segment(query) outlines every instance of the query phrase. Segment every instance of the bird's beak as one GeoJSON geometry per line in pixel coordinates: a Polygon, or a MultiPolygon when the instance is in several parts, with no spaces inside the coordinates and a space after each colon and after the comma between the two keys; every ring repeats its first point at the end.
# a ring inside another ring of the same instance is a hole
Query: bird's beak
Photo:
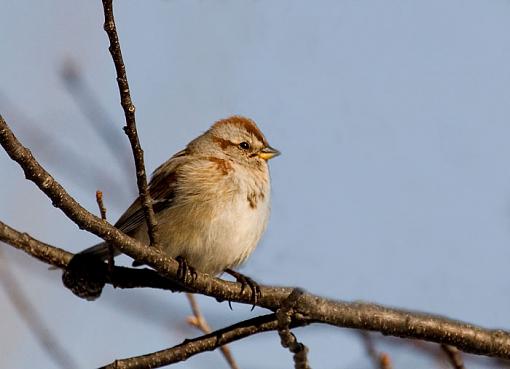
{"type": "Polygon", "coordinates": [[[280,152],[270,146],[268,146],[259,151],[258,155],[261,159],[268,160],[281,154],[280,153],[280,152]]]}

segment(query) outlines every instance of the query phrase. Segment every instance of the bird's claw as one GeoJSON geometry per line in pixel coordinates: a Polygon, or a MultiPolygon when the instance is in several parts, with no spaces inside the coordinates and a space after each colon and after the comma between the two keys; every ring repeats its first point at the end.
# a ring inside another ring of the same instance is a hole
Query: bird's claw
{"type": "Polygon", "coordinates": [[[176,260],[179,264],[179,266],[177,272],[177,278],[181,283],[186,284],[186,279],[189,275],[190,276],[192,281],[196,280],[197,276],[197,273],[195,269],[189,265],[184,257],[180,256],[179,255],[176,259],[176,260]]]}
{"type": "MultiPolygon", "coordinates": [[[[231,269],[226,269],[225,272],[231,275],[235,278],[237,282],[241,283],[241,293],[243,293],[246,287],[249,287],[251,291],[251,296],[252,310],[254,309],[257,303],[262,296],[261,290],[257,282],[256,283],[253,279],[231,269]]],[[[229,306],[232,311],[231,303],[229,300],[229,306]]]]}

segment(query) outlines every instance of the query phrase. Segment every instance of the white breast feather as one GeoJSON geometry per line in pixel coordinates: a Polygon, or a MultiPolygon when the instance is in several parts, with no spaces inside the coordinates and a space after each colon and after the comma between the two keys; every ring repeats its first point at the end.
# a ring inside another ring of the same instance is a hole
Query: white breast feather
{"type": "MultiPolygon", "coordinates": [[[[160,216],[160,229],[166,233],[160,237],[168,242],[161,246],[170,257],[183,256],[191,266],[202,272],[217,275],[227,268],[234,268],[244,262],[249,255],[253,252],[265,230],[268,221],[270,209],[270,188],[267,167],[263,177],[250,175],[242,166],[234,164],[233,170],[236,175],[224,175],[221,181],[217,178],[200,178],[202,185],[207,187],[194,194],[177,194],[176,202],[172,207],[166,210],[167,214],[160,216]],[[252,193],[265,194],[257,198],[256,207],[251,206],[248,197],[252,193]]],[[[203,167],[196,170],[190,170],[188,180],[197,180],[197,172],[204,173],[203,167]]]]}

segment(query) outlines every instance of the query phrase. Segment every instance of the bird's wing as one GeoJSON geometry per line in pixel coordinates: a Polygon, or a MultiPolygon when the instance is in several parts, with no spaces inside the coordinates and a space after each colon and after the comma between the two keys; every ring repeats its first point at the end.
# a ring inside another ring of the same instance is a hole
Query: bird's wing
{"type": "MultiPolygon", "coordinates": [[[[175,191],[177,186],[178,174],[178,169],[182,164],[185,159],[186,154],[186,150],[182,150],[176,154],[171,158],[155,170],[149,184],[149,192],[153,201],[153,209],[156,214],[172,206],[175,196],[175,191]]],[[[127,234],[129,234],[136,230],[141,225],[145,222],[144,212],[139,197],[132,204],[124,213],[115,224],[115,227],[127,234]]]]}
{"type": "MultiPolygon", "coordinates": [[[[186,149],[175,154],[175,155],[155,170],[149,184],[149,191],[153,200],[153,209],[156,214],[171,206],[174,200],[178,177],[177,175],[178,169],[186,160],[185,156],[187,155],[186,149]]],[[[144,212],[138,197],[114,225],[117,228],[127,234],[132,234],[141,225],[145,222],[144,212]]],[[[103,242],[86,249],[77,254],[86,255],[93,255],[105,260],[110,253],[107,242],[103,242]]],[[[114,255],[119,255],[118,251],[114,249],[114,255]]]]}

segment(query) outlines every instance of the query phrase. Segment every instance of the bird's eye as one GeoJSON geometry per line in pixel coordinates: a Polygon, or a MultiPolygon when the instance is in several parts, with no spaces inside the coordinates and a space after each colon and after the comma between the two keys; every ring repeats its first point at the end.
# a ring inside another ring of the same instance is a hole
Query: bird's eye
{"type": "Polygon", "coordinates": [[[250,148],[250,144],[247,142],[241,142],[239,145],[239,147],[245,150],[248,150],[250,148]]]}

